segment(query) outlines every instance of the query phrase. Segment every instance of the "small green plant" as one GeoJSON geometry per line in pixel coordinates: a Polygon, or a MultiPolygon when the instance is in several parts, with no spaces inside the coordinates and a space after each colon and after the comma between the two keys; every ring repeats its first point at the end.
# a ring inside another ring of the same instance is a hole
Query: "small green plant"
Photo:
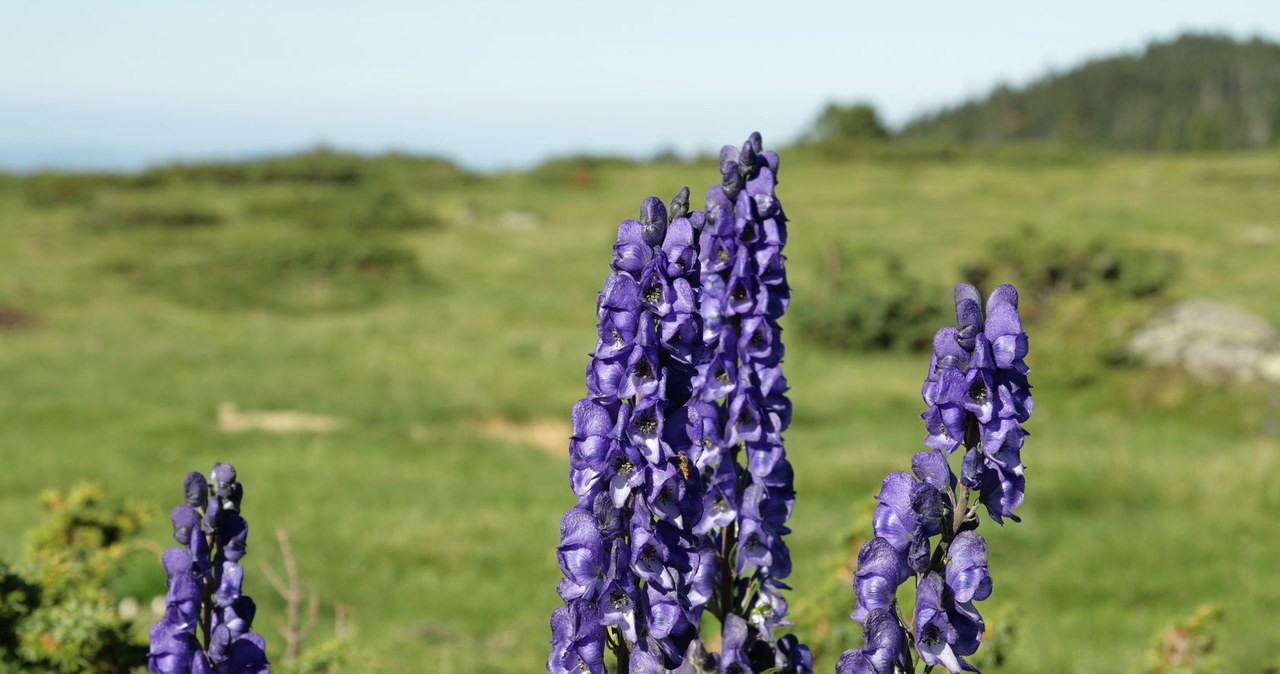
{"type": "Polygon", "coordinates": [[[635,163],[623,158],[599,156],[583,154],[551,159],[530,170],[527,175],[530,181],[540,184],[553,186],[590,187],[597,185],[599,181],[599,174],[602,169],[629,165],[635,163]]]}
{"type": "Polygon", "coordinates": [[[220,239],[168,250],[166,257],[147,256],[115,261],[112,270],[187,306],[217,310],[268,310],[296,313],[365,308],[379,303],[399,289],[420,288],[427,279],[413,251],[396,243],[345,235],[307,237],[274,235],[265,237],[220,239]]]}
{"type": "Polygon", "coordinates": [[[855,263],[832,245],[822,284],[809,302],[797,305],[796,314],[802,331],[816,341],[838,348],[869,351],[902,350],[921,351],[931,344],[933,328],[946,313],[946,307],[938,299],[939,293],[930,291],[921,280],[907,273],[897,257],[890,255],[874,256],[863,253],[855,263]]]}
{"type": "Polygon", "coordinates": [[[1106,288],[1108,294],[1126,299],[1141,299],[1161,296],[1178,277],[1179,267],[1177,258],[1171,254],[1137,248],[1100,240],[1079,243],[1047,238],[1034,228],[1024,227],[1019,233],[995,238],[983,248],[991,253],[964,268],[963,275],[976,284],[998,279],[1017,283],[1042,313],[1054,295],[1096,287],[1106,288]]]}
{"type": "Polygon", "coordinates": [[[261,198],[249,206],[250,214],[295,222],[315,229],[348,230],[354,232],[385,232],[406,231],[436,227],[441,224],[440,218],[433,212],[419,207],[394,189],[360,190],[317,188],[308,186],[288,193],[261,198]]]}
{"type": "Polygon", "coordinates": [[[194,203],[171,200],[131,200],[109,200],[85,212],[78,222],[85,229],[102,231],[144,228],[182,230],[202,228],[220,224],[223,218],[218,212],[194,203]]]}
{"type": "Polygon", "coordinates": [[[1213,674],[1224,671],[1216,652],[1218,641],[1216,631],[1223,617],[1223,609],[1211,604],[1201,604],[1187,620],[1166,629],[1159,635],[1157,646],[1146,654],[1146,663],[1136,671],[1142,674],[1213,674]]]}
{"type": "Polygon", "coordinates": [[[829,103],[815,121],[807,139],[814,143],[850,143],[888,140],[890,135],[874,106],[868,103],[859,103],[848,105],[829,103]]]}
{"type": "Polygon", "coordinates": [[[283,182],[298,183],[349,184],[358,182],[367,176],[369,165],[368,160],[358,154],[336,151],[326,147],[319,147],[310,151],[286,156],[266,159],[249,165],[248,176],[253,182],[268,183],[283,182]]]}
{"type": "Polygon", "coordinates": [[[135,638],[130,622],[118,616],[116,600],[103,587],[117,573],[122,557],[137,546],[132,539],[143,522],[140,508],[104,505],[102,488],[94,485],[80,485],[65,493],[51,490],[40,497],[49,517],[28,533],[26,550],[20,561],[10,567],[0,562],[0,671],[91,672],[127,672],[131,664],[145,661],[146,647],[135,638]]]}
{"type": "Polygon", "coordinates": [[[114,187],[125,183],[121,176],[93,174],[41,172],[29,175],[22,179],[21,184],[22,193],[27,203],[34,207],[43,208],[62,206],[81,206],[91,203],[98,191],[104,187],[114,187]]]}

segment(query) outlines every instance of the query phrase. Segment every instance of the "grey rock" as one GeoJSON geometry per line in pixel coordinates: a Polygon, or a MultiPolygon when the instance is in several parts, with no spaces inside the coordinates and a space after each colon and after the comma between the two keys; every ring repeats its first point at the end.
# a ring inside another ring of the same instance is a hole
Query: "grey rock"
{"type": "Polygon", "coordinates": [[[1224,304],[1205,300],[1191,300],[1173,306],[1138,331],[1129,342],[1129,352],[1150,365],[1181,366],[1199,380],[1217,382],[1280,381],[1280,336],[1275,327],[1259,316],[1224,304]]]}

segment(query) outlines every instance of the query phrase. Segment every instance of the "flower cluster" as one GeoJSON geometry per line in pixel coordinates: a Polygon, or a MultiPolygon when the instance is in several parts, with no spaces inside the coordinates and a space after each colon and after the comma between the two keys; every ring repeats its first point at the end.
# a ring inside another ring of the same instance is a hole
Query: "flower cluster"
{"type": "Polygon", "coordinates": [[[935,338],[933,357],[923,390],[929,451],[914,454],[911,473],[893,472],[884,479],[873,516],[874,536],[859,552],[854,580],[857,607],[851,617],[864,626],[864,648],[846,651],[838,661],[837,674],[890,674],[914,669],[911,649],[926,666],[941,665],[953,674],[975,670],[963,657],[977,652],[985,626],[973,602],[987,599],[992,589],[985,542],[977,532],[979,504],[999,523],[1006,517],[1018,521],[1012,510],[1021,502],[1024,486],[1020,452],[1026,433],[1022,426],[1033,408],[1026,376],[1027,339],[1017,312],[1017,292],[1012,286],[1000,286],[988,299],[985,319],[974,287],[965,283],[955,289],[957,326],[940,330],[935,338]],[[914,576],[917,582],[914,615],[909,623],[900,612],[895,598],[900,585],[914,576]],[[966,451],[959,480],[951,469],[947,457],[963,444],[966,451]]]}
{"type": "Polygon", "coordinates": [[[992,519],[1000,523],[1004,517],[1019,521],[1013,510],[1022,502],[1025,484],[1020,454],[1026,433],[1022,426],[1034,409],[1024,359],[1029,345],[1018,312],[1018,293],[1012,285],[1001,285],[989,295],[984,318],[978,291],[970,284],[959,284],[955,291],[957,327],[941,329],[934,338],[934,351],[922,394],[928,408],[922,415],[929,433],[926,444],[949,455],[962,444],[966,450],[960,478],[967,488],[977,490],[992,519]]]}
{"type": "Polygon", "coordinates": [[[697,469],[701,426],[690,403],[694,369],[702,353],[702,327],[697,305],[698,272],[697,233],[707,221],[701,211],[689,212],[687,188],[673,200],[669,212],[657,198],[645,199],[638,219],[619,224],[611,270],[597,301],[598,341],[587,370],[588,396],[574,405],[569,477],[578,502],[563,516],[558,556],[563,576],[557,589],[565,604],[552,615],[553,645],[547,668],[553,672],[603,672],[606,647],[616,655],[619,671],[660,672],[680,666],[695,637],[702,607],[710,596],[714,566],[690,531],[701,517],[701,477],[697,469]]]}
{"type": "Polygon", "coordinates": [[[238,561],[245,555],[248,527],[240,512],[243,489],[231,464],[216,463],[208,479],[196,471],[187,475],[184,483],[185,503],[174,509],[171,516],[174,540],[182,546],[168,549],[161,558],[167,575],[165,615],[150,629],[149,671],[153,674],[198,674],[212,672],[268,672],[265,643],[261,636],[250,631],[256,610],[253,600],[241,593],[244,572],[238,561]]]}
{"type": "Polygon", "coordinates": [[[792,564],[783,536],[795,499],[792,470],[785,456],[781,434],[790,423],[791,409],[781,365],[783,349],[778,321],[790,303],[781,249],[786,242],[786,219],[775,193],[778,155],[762,149],[761,136],[753,133],[741,148],[726,146],[721,153],[721,183],[706,192],[708,223],[700,237],[703,332],[705,351],[694,384],[704,447],[696,464],[706,477],[701,519],[693,529],[718,552],[718,582],[711,610],[721,619],[723,652],[720,659],[721,671],[757,671],[806,672],[812,669],[810,652],[790,634],[775,642],[772,629],[791,624],[786,618],[787,604],[781,593],[792,564]]]}
{"type": "Polygon", "coordinates": [[[812,656],[793,634],[775,638],[774,629],[789,625],[783,590],[792,565],[783,538],[796,495],[781,438],[792,413],[781,368],[783,352],[778,321],[790,303],[781,250],[786,240],[785,217],[775,194],[778,156],[762,149],[760,134],[753,134],[741,148],[727,147],[721,154],[721,183],[707,192],[707,210],[689,212],[687,187],[666,210],[655,197],[644,201],[639,219],[619,225],[611,269],[597,303],[598,341],[587,369],[588,396],[574,405],[569,478],[578,501],[563,518],[558,556],[564,577],[557,589],[565,604],[552,615],[551,672],[605,672],[606,649],[615,655],[618,672],[812,672],[812,656]],[[721,653],[709,653],[698,632],[706,610],[721,622],[721,653]]]}

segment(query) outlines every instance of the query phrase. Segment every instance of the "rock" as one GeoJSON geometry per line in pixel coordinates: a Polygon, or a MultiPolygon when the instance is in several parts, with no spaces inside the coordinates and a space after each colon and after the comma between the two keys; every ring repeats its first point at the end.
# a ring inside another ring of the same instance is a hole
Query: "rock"
{"type": "Polygon", "coordinates": [[[1280,382],[1280,334],[1269,322],[1254,314],[1215,302],[1204,300],[1191,300],[1175,305],[1138,331],[1129,342],[1129,352],[1150,365],[1181,366],[1199,380],[1218,382],[1247,382],[1262,379],[1280,382]]]}
{"type": "Polygon", "coordinates": [[[217,422],[219,430],[225,433],[240,433],[250,431],[262,431],[272,433],[328,433],[339,429],[345,424],[344,420],[335,417],[292,411],[242,411],[232,402],[223,402],[217,408],[217,422]]]}
{"type": "Polygon", "coordinates": [[[513,230],[530,231],[538,229],[542,223],[542,218],[536,213],[530,211],[508,210],[501,213],[498,218],[498,225],[504,229],[513,230]]]}

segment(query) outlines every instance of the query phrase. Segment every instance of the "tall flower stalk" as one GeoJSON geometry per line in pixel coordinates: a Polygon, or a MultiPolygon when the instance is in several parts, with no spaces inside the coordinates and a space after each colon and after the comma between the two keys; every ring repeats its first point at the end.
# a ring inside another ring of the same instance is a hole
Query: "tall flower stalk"
{"type": "MultiPolygon", "coordinates": [[[[775,194],[778,155],[763,149],[760,135],[754,132],[740,149],[727,145],[721,152],[721,184],[707,190],[708,223],[700,238],[704,354],[694,383],[704,448],[696,462],[707,483],[702,496],[702,516],[693,530],[716,556],[714,595],[707,608],[722,622],[722,649],[718,664],[720,672],[807,672],[812,670],[811,654],[792,634],[776,640],[773,629],[789,625],[783,580],[791,573],[790,553],[783,539],[795,498],[792,469],[785,457],[782,435],[790,423],[791,408],[781,367],[783,348],[778,321],[790,303],[782,252],[786,239],[786,217],[775,194]]],[[[713,671],[717,664],[714,654],[699,660],[702,671],[713,671]]]]}
{"type": "Polygon", "coordinates": [[[786,238],[785,217],[775,195],[778,155],[762,149],[760,136],[754,133],[741,149],[728,147],[722,152],[721,183],[707,192],[707,211],[690,211],[687,187],[666,208],[652,196],[643,203],[639,219],[619,225],[611,270],[597,301],[598,342],[587,370],[588,396],[574,405],[569,478],[578,501],[563,518],[558,556],[563,575],[557,589],[565,604],[552,615],[552,652],[547,665],[551,672],[605,672],[608,651],[619,672],[811,672],[811,654],[794,636],[775,637],[774,630],[787,625],[783,578],[790,574],[790,554],[782,539],[795,497],[781,435],[791,421],[778,321],[790,303],[781,250],[786,238]],[[698,629],[707,610],[721,622],[721,653],[709,653],[698,629]]]}
{"type": "Polygon", "coordinates": [[[208,479],[198,472],[189,473],[184,481],[185,503],[172,510],[173,537],[180,546],[166,550],[161,557],[167,576],[165,615],[150,630],[149,672],[153,674],[200,674],[212,672],[268,672],[264,638],[250,631],[257,607],[251,598],[241,593],[244,571],[239,562],[246,552],[248,525],[240,514],[243,489],[231,464],[216,463],[208,479]]]}
{"type": "Polygon", "coordinates": [[[1026,433],[1022,426],[1030,417],[1032,405],[1025,361],[1028,344],[1017,309],[1019,295],[1011,285],[999,286],[988,298],[984,317],[977,288],[963,283],[955,290],[956,326],[941,329],[934,338],[934,351],[922,391],[927,408],[923,415],[931,451],[914,454],[911,473],[893,472],[884,479],[872,520],[875,536],[860,549],[854,583],[857,606],[851,617],[863,625],[864,647],[844,652],[837,665],[837,674],[889,674],[914,671],[918,661],[926,672],[940,665],[952,673],[977,670],[963,658],[977,652],[985,626],[973,602],[988,598],[992,590],[985,541],[976,531],[982,506],[996,523],[1020,519],[1012,512],[1022,501],[1025,483],[1020,455],[1026,433]],[[914,609],[909,621],[895,599],[899,586],[914,577],[916,593],[914,609]],[[953,472],[947,458],[963,446],[964,452],[959,479],[953,472]]]}
{"type": "Polygon", "coordinates": [[[697,310],[698,275],[696,233],[706,222],[702,211],[689,212],[688,189],[683,189],[666,209],[657,197],[644,200],[638,220],[625,220],[618,227],[611,270],[597,301],[598,341],[587,369],[587,396],[574,405],[569,478],[578,501],[562,520],[558,556],[563,576],[557,590],[565,604],[552,615],[553,644],[547,667],[550,672],[605,672],[605,651],[611,651],[618,672],[662,672],[679,666],[696,635],[702,606],[709,597],[708,577],[711,567],[690,530],[700,517],[701,477],[697,469],[699,425],[690,404],[695,366],[701,355],[701,319],[697,310]]]}

